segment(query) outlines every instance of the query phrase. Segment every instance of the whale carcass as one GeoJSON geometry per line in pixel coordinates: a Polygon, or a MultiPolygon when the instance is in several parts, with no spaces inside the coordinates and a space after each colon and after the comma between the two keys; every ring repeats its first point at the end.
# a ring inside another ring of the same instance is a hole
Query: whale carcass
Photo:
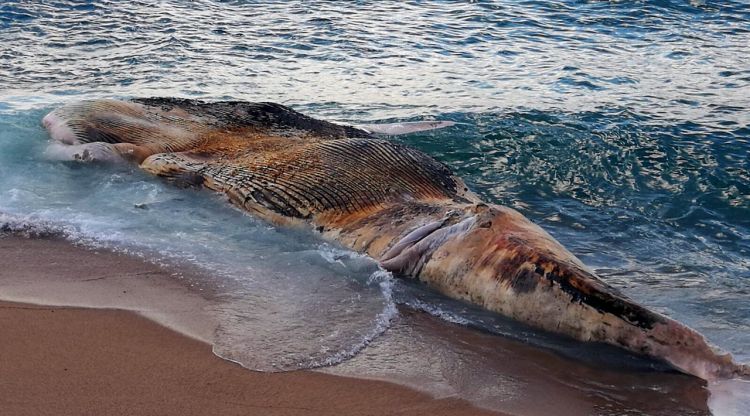
{"type": "Polygon", "coordinates": [[[449,168],[418,150],[372,136],[367,130],[320,121],[274,103],[218,102],[164,98],[122,100],[97,100],[69,104],[51,112],[42,121],[56,143],[52,146],[56,154],[72,160],[91,161],[130,160],[146,171],[184,185],[201,186],[226,194],[233,204],[278,225],[308,227],[346,247],[367,254],[398,276],[419,280],[447,296],[472,303],[530,325],[587,342],[602,342],[667,362],[682,371],[709,380],[747,375],[748,367],[734,363],[730,355],[717,352],[699,333],[672,319],[641,306],[601,280],[551,236],[515,210],[479,200],[449,168]]]}

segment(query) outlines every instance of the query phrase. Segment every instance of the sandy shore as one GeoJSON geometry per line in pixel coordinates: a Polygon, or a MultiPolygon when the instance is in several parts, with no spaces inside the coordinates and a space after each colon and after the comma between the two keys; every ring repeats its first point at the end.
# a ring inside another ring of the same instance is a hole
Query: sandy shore
{"type": "Polygon", "coordinates": [[[0,297],[13,301],[0,301],[0,407],[2,415],[253,415],[397,415],[467,415],[496,414],[475,408],[464,401],[452,398],[440,399],[391,383],[342,377],[307,371],[268,374],[250,371],[215,356],[204,339],[210,335],[213,322],[199,311],[211,301],[165,277],[165,271],[139,260],[104,251],[94,252],[58,240],[0,237],[0,297]],[[39,306],[27,302],[73,305],[80,307],[39,306]]]}
{"type": "Polygon", "coordinates": [[[426,395],[389,383],[345,378],[305,371],[272,374],[253,372],[214,356],[208,345],[165,328],[147,319],[126,311],[52,307],[3,302],[0,306],[0,325],[3,335],[0,341],[0,407],[3,415],[208,415],[247,415],[252,414],[275,415],[375,415],[398,414],[421,415],[460,415],[491,414],[473,408],[461,401],[452,399],[435,400],[426,395]]]}

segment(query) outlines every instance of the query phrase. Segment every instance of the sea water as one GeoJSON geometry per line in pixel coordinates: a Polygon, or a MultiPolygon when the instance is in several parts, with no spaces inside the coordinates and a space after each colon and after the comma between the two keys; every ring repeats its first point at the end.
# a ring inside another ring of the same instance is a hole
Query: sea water
{"type": "MultiPolygon", "coordinates": [[[[47,137],[39,122],[45,113],[63,103],[86,98],[156,96],[281,102],[307,114],[339,123],[365,124],[438,119],[457,123],[444,130],[389,138],[420,149],[449,166],[487,201],[513,207],[543,227],[607,281],[641,303],[692,326],[741,361],[750,361],[750,5],[744,2],[678,1],[606,2],[359,2],[347,5],[336,2],[8,1],[0,2],[0,228],[50,231],[80,243],[119,250],[167,264],[189,264],[203,269],[205,277],[188,284],[208,289],[222,301],[214,312],[221,320],[214,347],[218,354],[258,370],[277,371],[333,365],[345,374],[414,380],[497,409],[518,398],[524,382],[503,373],[503,351],[517,351],[503,343],[509,338],[597,368],[603,362],[635,372],[660,366],[604,349],[594,353],[436,295],[423,287],[395,279],[370,260],[302,231],[278,229],[229,207],[221,197],[205,192],[174,188],[129,166],[87,166],[44,159],[47,137]]],[[[591,399],[593,412],[703,413],[673,381],[620,377],[621,381],[576,367],[592,382],[569,382],[568,387],[591,399]],[[657,404],[632,399],[641,394],[657,404]]]]}

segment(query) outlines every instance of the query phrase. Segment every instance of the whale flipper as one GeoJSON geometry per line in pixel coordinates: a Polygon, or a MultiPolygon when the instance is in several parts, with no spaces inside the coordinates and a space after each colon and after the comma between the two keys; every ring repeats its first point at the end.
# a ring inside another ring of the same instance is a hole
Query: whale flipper
{"type": "Polygon", "coordinates": [[[452,126],[456,123],[452,121],[421,121],[419,122],[405,122],[382,124],[367,124],[357,125],[357,127],[366,131],[369,133],[387,135],[403,135],[418,132],[434,130],[452,126]]]}

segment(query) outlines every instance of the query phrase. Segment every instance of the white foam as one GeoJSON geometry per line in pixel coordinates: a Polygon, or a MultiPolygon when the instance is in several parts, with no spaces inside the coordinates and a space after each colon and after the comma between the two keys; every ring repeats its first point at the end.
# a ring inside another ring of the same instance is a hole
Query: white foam
{"type": "Polygon", "coordinates": [[[394,281],[394,277],[390,272],[380,269],[369,276],[368,283],[378,283],[385,299],[385,304],[382,311],[375,317],[373,329],[368,333],[357,343],[343,350],[331,354],[326,358],[313,364],[315,367],[330,366],[340,363],[354,356],[361,351],[375,339],[386,331],[390,326],[393,319],[398,315],[398,311],[392,295],[394,281]]]}
{"type": "Polygon", "coordinates": [[[4,212],[0,212],[0,232],[11,233],[29,237],[59,237],[66,238],[78,235],[77,229],[71,226],[51,222],[32,215],[16,215],[4,212]]]}
{"type": "Polygon", "coordinates": [[[418,299],[414,299],[407,302],[406,305],[414,309],[422,311],[448,322],[461,325],[469,325],[471,321],[455,313],[443,309],[436,305],[426,303],[418,299]]]}

